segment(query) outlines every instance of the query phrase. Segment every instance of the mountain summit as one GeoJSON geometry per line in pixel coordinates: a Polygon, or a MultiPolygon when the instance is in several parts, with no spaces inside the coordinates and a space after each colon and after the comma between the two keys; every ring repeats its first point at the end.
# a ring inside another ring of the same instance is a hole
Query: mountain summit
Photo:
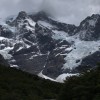
{"type": "Polygon", "coordinates": [[[97,64],[100,60],[100,27],[100,15],[96,14],[86,18],[86,19],[81,22],[79,26],[77,26],[69,24],[59,22],[50,17],[49,15],[44,12],[40,12],[33,14],[27,14],[26,12],[22,11],[16,16],[11,18],[11,17],[7,19],[6,20],[4,24],[0,23],[0,53],[9,63],[11,67],[15,67],[24,71],[29,72],[29,73],[38,75],[44,78],[51,79],[51,78],[57,80],[57,81],[65,79],[66,76],[74,75],[81,72],[84,68],[86,70],[90,69],[97,64]],[[82,67],[84,66],[88,66],[86,68],[82,67]]]}

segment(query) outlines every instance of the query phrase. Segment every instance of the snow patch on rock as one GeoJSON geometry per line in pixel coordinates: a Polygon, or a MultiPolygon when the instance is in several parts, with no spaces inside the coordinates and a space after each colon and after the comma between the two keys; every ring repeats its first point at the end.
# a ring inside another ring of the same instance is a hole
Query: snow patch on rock
{"type": "Polygon", "coordinates": [[[62,39],[65,40],[67,36],[68,37],[69,36],[68,33],[67,33],[63,31],[53,30],[54,34],[53,34],[52,38],[58,40],[58,39],[62,39]]]}
{"type": "Polygon", "coordinates": [[[47,76],[42,74],[42,70],[38,75],[40,77],[46,79],[53,81],[57,81],[53,79],[52,78],[48,77],[47,76]]]}
{"type": "Polygon", "coordinates": [[[79,74],[72,74],[68,73],[66,74],[67,73],[59,75],[56,79],[57,82],[64,83],[64,82],[66,79],[66,78],[74,76],[77,76],[79,74]]]}
{"type": "Polygon", "coordinates": [[[63,82],[67,79],[66,78],[79,75],[78,73],[74,74],[69,73],[65,74],[67,73],[59,75],[56,79],[53,79],[45,75],[43,75],[42,70],[38,75],[39,77],[53,81],[61,83],[65,83],[63,82]]]}
{"type": "Polygon", "coordinates": [[[3,59],[11,59],[12,55],[9,54],[9,51],[13,49],[13,46],[12,48],[8,47],[2,50],[0,50],[0,54],[5,58],[3,59]]]}

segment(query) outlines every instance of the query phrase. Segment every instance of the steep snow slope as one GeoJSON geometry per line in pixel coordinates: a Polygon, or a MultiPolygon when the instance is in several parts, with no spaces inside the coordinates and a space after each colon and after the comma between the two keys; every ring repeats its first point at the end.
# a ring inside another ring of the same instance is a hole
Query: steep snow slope
{"type": "Polygon", "coordinates": [[[56,78],[56,80],[57,82],[64,83],[64,81],[67,80],[65,79],[73,76],[77,76],[78,74],[79,73],[75,74],[65,73],[60,75],[56,78]]]}
{"type": "Polygon", "coordinates": [[[66,63],[65,63],[63,68],[66,69],[67,68],[72,69],[80,65],[81,65],[83,59],[88,56],[91,55],[97,51],[99,51],[100,47],[100,40],[96,41],[83,41],[78,38],[75,37],[77,36],[73,36],[73,37],[66,38],[67,41],[70,41],[75,42],[71,45],[71,49],[72,49],[70,53],[66,54],[68,56],[65,57],[66,63]]]}
{"type": "Polygon", "coordinates": [[[49,77],[48,77],[45,75],[43,75],[42,70],[38,75],[39,77],[53,81],[57,82],[64,83],[64,82],[66,79],[66,78],[74,76],[77,76],[78,74],[79,73],[73,74],[69,73],[65,73],[60,75],[55,79],[53,79],[49,77]]]}

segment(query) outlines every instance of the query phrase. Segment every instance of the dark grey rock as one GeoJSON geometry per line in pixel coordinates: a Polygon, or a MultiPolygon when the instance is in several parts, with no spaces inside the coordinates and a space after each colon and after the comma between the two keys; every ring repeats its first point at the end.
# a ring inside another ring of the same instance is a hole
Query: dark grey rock
{"type": "Polygon", "coordinates": [[[10,66],[6,60],[5,60],[1,54],[0,55],[0,65],[2,65],[8,67],[10,66]]]}

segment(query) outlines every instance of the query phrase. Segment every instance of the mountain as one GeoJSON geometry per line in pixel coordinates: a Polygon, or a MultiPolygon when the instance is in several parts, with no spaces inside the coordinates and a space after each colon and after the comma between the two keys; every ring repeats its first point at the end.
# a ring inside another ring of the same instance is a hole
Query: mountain
{"type": "Polygon", "coordinates": [[[99,30],[100,22],[100,15],[99,14],[95,14],[94,16],[94,13],[91,17],[87,17],[84,21],[82,21],[79,27],[79,30],[77,32],[81,33],[80,36],[81,41],[82,40],[89,41],[93,41],[94,40],[95,41],[100,39],[100,28],[99,30]]]}
{"type": "Polygon", "coordinates": [[[7,18],[4,22],[0,22],[0,53],[9,63],[11,67],[15,67],[29,73],[38,75],[44,78],[53,79],[57,81],[60,81],[64,79],[68,76],[77,75],[77,73],[81,73],[84,70],[88,70],[95,67],[94,66],[100,61],[99,55],[100,57],[100,51],[99,53],[100,47],[100,28],[99,30],[100,24],[100,15],[96,14],[86,18],[86,19],[81,22],[79,26],[72,25],[70,24],[62,23],[54,19],[49,15],[42,11],[34,14],[27,14],[26,12],[22,11],[16,16],[7,18]]]}

